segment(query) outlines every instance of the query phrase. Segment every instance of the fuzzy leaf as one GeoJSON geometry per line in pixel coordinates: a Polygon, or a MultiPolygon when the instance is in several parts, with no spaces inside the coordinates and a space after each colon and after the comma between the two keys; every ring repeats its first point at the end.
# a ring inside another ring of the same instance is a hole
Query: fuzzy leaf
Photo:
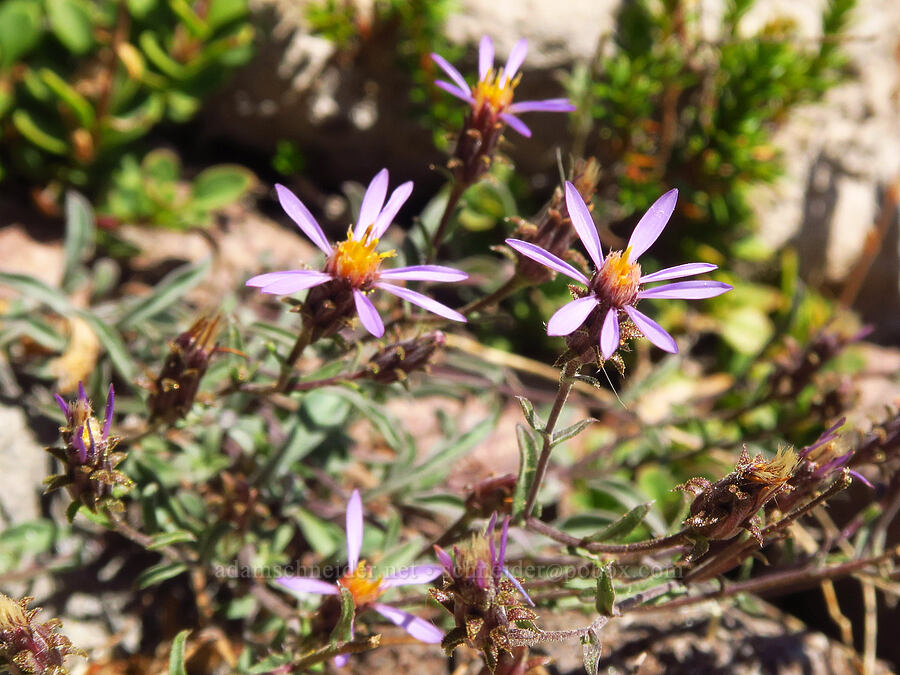
{"type": "Polygon", "coordinates": [[[176,576],[184,572],[188,569],[184,563],[178,562],[170,562],[164,561],[146,569],[139,575],[136,581],[136,585],[141,590],[160,583],[176,576]]]}
{"type": "Polygon", "coordinates": [[[86,312],[81,312],[80,316],[89,323],[96,336],[107,351],[113,365],[122,377],[132,383],[137,377],[137,368],[117,331],[106,323],[95,316],[86,312]]]}
{"type": "Polygon", "coordinates": [[[615,599],[615,593],[608,564],[599,568],[599,573],[597,579],[595,601],[595,606],[598,612],[604,616],[612,616],[615,599]]]}
{"type": "Polygon", "coordinates": [[[186,675],[185,660],[185,646],[186,640],[191,631],[188,628],[178,633],[173,641],[169,660],[168,671],[169,675],[186,675]]]}
{"type": "Polygon", "coordinates": [[[192,186],[192,206],[198,210],[209,211],[227,206],[239,199],[253,187],[256,181],[255,175],[246,168],[236,165],[218,165],[205,170],[196,177],[192,186]]]}
{"type": "Polygon", "coordinates": [[[204,277],[209,267],[209,259],[198,265],[185,265],[173,271],[155,286],[153,293],[136,304],[117,322],[117,326],[122,329],[130,327],[155,316],[177,302],[204,277]]]}
{"type": "Polygon", "coordinates": [[[18,291],[23,295],[44,304],[57,313],[64,316],[72,315],[76,311],[61,290],[50,287],[43,282],[31,276],[11,273],[0,272],[0,284],[9,286],[18,291]]]}
{"type": "Polygon", "coordinates": [[[512,519],[517,518],[524,509],[531,486],[535,478],[538,456],[538,450],[535,438],[525,426],[517,423],[516,428],[520,460],[520,469],[513,496],[512,511],[512,519]]]}
{"type": "Polygon", "coordinates": [[[95,220],[90,204],[81,194],[71,190],[66,193],[65,207],[66,219],[66,228],[64,249],[65,257],[65,264],[62,284],[64,288],[71,289],[71,285],[83,261],[91,256],[93,252],[95,232],[95,220]]]}
{"type": "Polygon", "coordinates": [[[589,426],[599,420],[592,418],[587,418],[556,432],[554,432],[551,443],[551,447],[554,447],[559,444],[576,436],[589,426]]]}
{"type": "Polygon", "coordinates": [[[196,538],[194,534],[185,530],[175,530],[177,531],[159,533],[152,536],[151,541],[147,547],[149,549],[154,550],[175,544],[187,542],[195,542],[196,538]]]}
{"type": "Polygon", "coordinates": [[[348,589],[341,587],[340,592],[341,611],[339,619],[330,636],[330,640],[332,644],[338,644],[349,642],[352,638],[352,633],[353,621],[355,614],[355,607],[353,595],[348,589]]]}
{"type": "Polygon", "coordinates": [[[536,413],[533,405],[530,400],[525,397],[517,396],[519,402],[523,412],[523,414],[530,427],[536,431],[541,432],[545,429],[545,424],[536,413]]]}
{"type": "Polygon", "coordinates": [[[618,539],[624,537],[634,530],[637,526],[641,524],[650,510],[652,503],[647,503],[638,505],[630,510],[619,519],[598,532],[586,538],[585,541],[590,542],[600,542],[618,539]]]}

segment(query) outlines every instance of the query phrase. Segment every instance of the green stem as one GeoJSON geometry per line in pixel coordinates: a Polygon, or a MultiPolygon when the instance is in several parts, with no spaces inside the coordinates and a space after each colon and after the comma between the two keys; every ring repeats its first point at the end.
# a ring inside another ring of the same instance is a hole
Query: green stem
{"type": "Polygon", "coordinates": [[[312,336],[312,328],[304,322],[304,325],[291,351],[282,366],[280,375],[274,391],[281,392],[285,391],[296,364],[306,347],[310,344],[312,336]]]}
{"type": "Polygon", "coordinates": [[[430,249],[426,261],[429,264],[433,263],[441,245],[451,218],[461,197],[469,185],[462,183],[458,180],[454,179],[453,186],[439,224],[432,239],[430,249]]]}

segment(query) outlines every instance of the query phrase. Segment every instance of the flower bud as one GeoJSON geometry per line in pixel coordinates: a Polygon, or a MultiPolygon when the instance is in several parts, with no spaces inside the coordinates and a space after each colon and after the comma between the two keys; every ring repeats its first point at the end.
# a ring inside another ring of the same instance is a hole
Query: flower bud
{"type": "Polygon", "coordinates": [[[124,507],[113,491],[114,485],[128,491],[134,483],[116,468],[126,456],[121,452],[113,452],[119,440],[110,434],[114,405],[114,390],[111,384],[109,389],[103,427],[93,415],[91,405],[80,382],[79,393],[75,401],[68,403],[58,394],[56,399],[66,419],[66,424],[59,429],[65,447],[46,449],[63,464],[64,472],[45,479],[46,493],[66,486],[74,503],[83,504],[93,511],[104,508],[121,511],[124,507]]]}
{"type": "Polygon", "coordinates": [[[58,632],[61,622],[57,619],[41,622],[34,621],[41,608],[27,610],[28,604],[34,599],[28,596],[17,601],[0,593],[0,666],[4,665],[10,667],[11,671],[40,675],[69,675],[64,661],[68,655],[87,656],[83,650],[73,648],[69,639],[58,632]]]}
{"type": "Polygon", "coordinates": [[[747,529],[762,544],[760,532],[753,519],[758,510],[778,494],[790,489],[789,482],[797,463],[797,456],[792,449],[780,449],[772,460],[766,462],[760,454],[751,461],[745,446],[734,471],[713,484],[702,478],[694,478],[676,488],[696,495],[690,507],[690,514],[683,525],[692,533],[710,540],[724,540],[732,538],[742,529],[747,529]]]}
{"type": "Polygon", "coordinates": [[[369,378],[384,384],[401,381],[405,381],[410,373],[421,370],[427,371],[432,358],[437,350],[443,347],[446,340],[445,335],[440,331],[435,331],[421,336],[388,345],[372,356],[368,364],[369,378]]]}
{"type": "Polygon", "coordinates": [[[154,384],[153,391],[148,401],[151,422],[162,421],[170,424],[183,417],[190,411],[198,391],[200,382],[208,367],[210,359],[215,351],[217,339],[221,328],[219,321],[221,317],[217,314],[211,318],[203,317],[197,319],[187,331],[180,334],[170,345],[170,352],[154,384]]]}

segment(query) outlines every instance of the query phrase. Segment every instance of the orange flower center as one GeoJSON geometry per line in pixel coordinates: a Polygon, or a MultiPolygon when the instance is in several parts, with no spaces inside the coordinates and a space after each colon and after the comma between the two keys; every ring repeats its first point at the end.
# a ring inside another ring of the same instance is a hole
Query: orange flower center
{"type": "Polygon", "coordinates": [[[600,299],[606,301],[610,307],[621,308],[634,303],[637,298],[641,269],[639,263],[630,263],[628,259],[630,248],[625,251],[613,251],[608,254],[601,267],[596,273],[591,282],[591,288],[600,299]]]}
{"type": "Polygon", "coordinates": [[[496,114],[503,112],[509,107],[512,102],[515,88],[519,83],[521,75],[509,81],[502,68],[495,72],[492,68],[472,90],[476,108],[479,109],[486,105],[492,109],[496,114]]]}
{"type": "Polygon", "coordinates": [[[370,569],[366,564],[366,560],[361,560],[355,570],[350,570],[342,577],[337,582],[340,586],[347,589],[353,597],[355,606],[359,608],[375,602],[383,593],[381,586],[382,577],[373,577],[370,569]]]}
{"type": "Polygon", "coordinates": [[[371,238],[371,226],[364,234],[361,239],[355,239],[351,227],[346,240],[336,245],[332,254],[326,264],[326,271],[347,280],[355,288],[359,288],[368,284],[376,279],[381,262],[385,259],[394,256],[395,252],[378,253],[375,249],[379,241],[377,238],[371,238]]]}

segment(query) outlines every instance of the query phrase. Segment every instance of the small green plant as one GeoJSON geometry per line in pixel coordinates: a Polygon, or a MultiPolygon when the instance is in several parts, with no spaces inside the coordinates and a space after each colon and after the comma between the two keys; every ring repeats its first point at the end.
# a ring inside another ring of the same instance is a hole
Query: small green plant
{"type": "Polygon", "coordinates": [[[252,53],[253,29],[249,24],[247,0],[127,0],[10,0],[0,6],[0,176],[10,174],[39,187],[48,187],[51,204],[66,185],[75,185],[95,195],[120,158],[161,121],[184,122],[196,113],[204,97],[216,88],[230,71],[247,61],[252,53]]]}

